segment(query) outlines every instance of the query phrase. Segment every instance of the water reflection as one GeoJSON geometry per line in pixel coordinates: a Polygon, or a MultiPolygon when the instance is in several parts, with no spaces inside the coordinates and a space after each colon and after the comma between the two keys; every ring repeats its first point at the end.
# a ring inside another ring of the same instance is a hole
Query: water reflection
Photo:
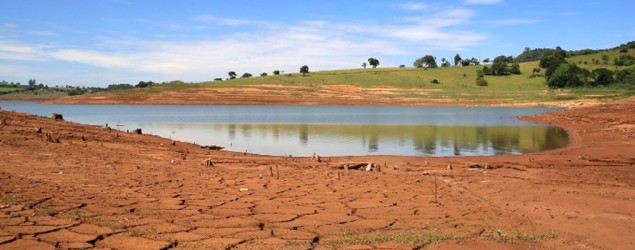
{"type": "Polygon", "coordinates": [[[543,126],[446,126],[424,125],[334,125],[312,124],[199,124],[157,123],[140,123],[139,126],[156,134],[162,135],[169,131],[174,131],[173,137],[180,140],[224,146],[229,150],[254,152],[262,154],[308,156],[314,152],[326,156],[361,155],[410,155],[463,156],[512,154],[527,153],[560,148],[568,145],[568,135],[563,129],[543,126]]]}
{"type": "Polygon", "coordinates": [[[174,139],[202,144],[223,146],[232,151],[247,151],[259,154],[308,156],[315,152],[324,156],[359,155],[425,155],[448,156],[515,154],[554,149],[567,146],[568,136],[562,129],[531,124],[512,118],[516,116],[537,114],[554,110],[547,108],[442,107],[339,106],[198,106],[176,105],[50,105],[28,102],[0,102],[0,106],[7,110],[14,110],[47,116],[54,112],[64,114],[65,119],[75,122],[98,125],[126,123],[122,130],[140,128],[147,132],[174,139]]]}

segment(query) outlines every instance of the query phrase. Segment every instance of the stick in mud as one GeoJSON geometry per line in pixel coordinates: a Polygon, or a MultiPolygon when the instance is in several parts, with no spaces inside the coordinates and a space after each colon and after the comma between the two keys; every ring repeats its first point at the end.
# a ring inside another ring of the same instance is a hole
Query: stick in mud
{"type": "Polygon", "coordinates": [[[274,176],[273,172],[273,168],[274,167],[270,166],[269,167],[270,176],[273,177],[274,176]]]}
{"type": "Polygon", "coordinates": [[[276,179],[279,179],[280,178],[279,169],[279,165],[276,165],[276,179]]]}
{"type": "Polygon", "coordinates": [[[437,176],[434,176],[434,189],[435,203],[438,203],[437,186],[437,176]]]}

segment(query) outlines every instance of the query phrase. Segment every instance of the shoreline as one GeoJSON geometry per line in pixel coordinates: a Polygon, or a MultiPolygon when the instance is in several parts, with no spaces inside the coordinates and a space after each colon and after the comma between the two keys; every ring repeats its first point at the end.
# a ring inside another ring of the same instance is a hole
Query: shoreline
{"type": "Polygon", "coordinates": [[[229,101],[168,101],[120,100],[109,100],[54,98],[30,98],[24,97],[14,98],[10,97],[8,98],[0,96],[0,101],[24,101],[48,104],[73,105],[162,105],[197,106],[256,106],[260,105],[283,106],[393,106],[397,107],[401,106],[460,107],[486,107],[537,108],[541,107],[552,108],[564,108],[585,107],[599,105],[616,101],[599,101],[595,99],[583,99],[563,101],[543,102],[512,102],[496,103],[492,102],[484,103],[467,100],[445,100],[441,101],[437,100],[425,99],[399,101],[389,100],[328,100],[324,99],[314,100],[294,100],[272,101],[257,101],[259,102],[241,100],[229,101]]]}
{"type": "Polygon", "coordinates": [[[71,244],[93,247],[118,248],[143,244],[148,248],[179,247],[189,249],[200,247],[233,247],[277,249],[287,246],[310,247],[318,236],[320,246],[326,248],[358,247],[408,249],[418,246],[415,241],[396,241],[409,233],[424,234],[454,238],[440,242],[442,248],[472,247],[477,248],[546,248],[579,247],[617,249],[633,246],[635,200],[635,141],[635,97],[611,103],[550,112],[519,119],[558,126],[566,130],[570,137],[569,145],[561,149],[521,155],[451,157],[373,156],[325,157],[319,163],[308,157],[281,157],[206,150],[194,145],[149,135],[137,135],[108,131],[100,127],[66,122],[0,110],[0,143],[5,165],[0,171],[0,211],[4,212],[0,225],[0,237],[8,237],[9,241],[0,241],[0,248],[42,248],[71,244]],[[373,162],[381,166],[381,172],[348,171],[339,167],[354,162],[373,162]],[[545,240],[523,238],[513,245],[495,239],[514,232],[538,235],[545,240]],[[346,241],[345,232],[353,233],[360,241],[346,241]],[[202,166],[201,161],[211,158],[215,167],[202,166]],[[372,240],[379,236],[388,237],[386,241],[372,240]],[[53,137],[53,142],[47,142],[46,134],[53,137]],[[42,128],[42,134],[36,133],[35,128],[42,128]]]}

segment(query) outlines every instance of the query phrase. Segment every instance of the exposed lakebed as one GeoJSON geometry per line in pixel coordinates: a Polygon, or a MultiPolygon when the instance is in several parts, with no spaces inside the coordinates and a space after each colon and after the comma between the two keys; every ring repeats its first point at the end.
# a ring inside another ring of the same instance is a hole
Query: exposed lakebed
{"type": "Polygon", "coordinates": [[[123,131],[141,128],[145,132],[176,140],[192,142],[202,145],[218,145],[234,151],[273,155],[309,156],[314,153],[325,156],[369,155],[451,156],[495,155],[529,153],[560,148],[568,145],[568,135],[563,129],[519,120],[514,117],[542,113],[555,110],[551,108],[451,107],[391,106],[248,106],[146,105],[53,105],[30,102],[18,102],[2,101],[0,105],[4,110],[12,110],[46,116],[61,112],[66,120],[81,123],[114,127],[123,131]]]}

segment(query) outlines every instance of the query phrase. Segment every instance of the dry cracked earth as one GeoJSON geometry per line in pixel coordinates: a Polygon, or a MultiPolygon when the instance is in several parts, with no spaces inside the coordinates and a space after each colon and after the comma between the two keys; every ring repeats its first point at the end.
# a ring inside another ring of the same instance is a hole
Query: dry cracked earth
{"type": "Polygon", "coordinates": [[[529,248],[580,249],[623,249],[635,247],[633,214],[635,210],[634,173],[635,153],[632,99],[620,103],[623,109],[615,110],[618,105],[552,114],[536,119],[565,126],[572,135],[572,146],[562,150],[522,156],[435,158],[389,156],[324,158],[319,162],[307,158],[273,157],[204,149],[199,146],[146,135],[139,135],[0,110],[0,249],[414,249],[427,248],[460,249],[525,249],[529,248]],[[352,162],[373,162],[382,167],[380,171],[346,170],[341,167],[352,162]],[[201,161],[210,157],[215,166],[204,166],[201,161]],[[606,116],[608,107],[612,107],[613,116],[606,116]],[[617,122],[610,126],[598,122],[617,122]]]}

